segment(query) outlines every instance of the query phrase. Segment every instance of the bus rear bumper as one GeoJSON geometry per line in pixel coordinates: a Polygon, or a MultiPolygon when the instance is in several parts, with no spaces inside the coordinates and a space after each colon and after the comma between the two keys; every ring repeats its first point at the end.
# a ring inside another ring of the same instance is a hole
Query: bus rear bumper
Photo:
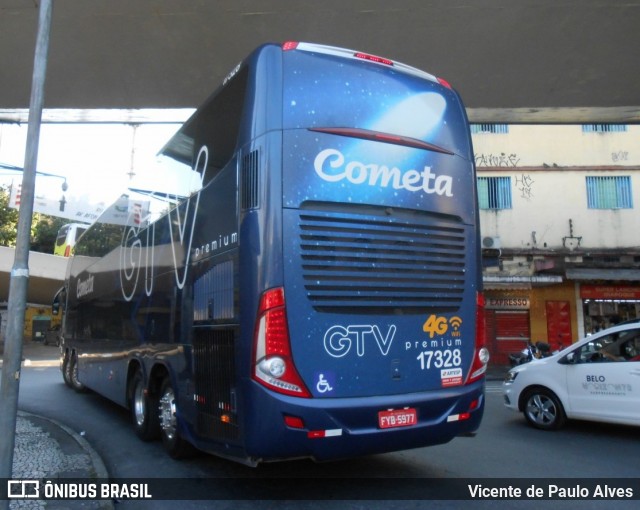
{"type": "Polygon", "coordinates": [[[257,403],[248,414],[255,419],[248,419],[245,425],[246,452],[252,458],[264,461],[306,457],[321,461],[398,451],[447,443],[455,437],[473,435],[480,426],[484,408],[484,382],[450,389],[404,395],[335,399],[304,399],[285,397],[269,392],[257,386],[252,389],[262,393],[261,397],[252,400],[257,403]],[[388,419],[393,414],[399,419],[388,419]]]}

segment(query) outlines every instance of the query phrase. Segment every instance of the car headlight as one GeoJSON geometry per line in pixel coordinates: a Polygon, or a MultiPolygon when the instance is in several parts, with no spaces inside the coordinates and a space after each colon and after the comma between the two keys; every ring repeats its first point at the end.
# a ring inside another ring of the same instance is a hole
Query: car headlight
{"type": "Polygon", "coordinates": [[[509,371],[506,375],[504,381],[505,384],[509,384],[514,382],[519,372],[511,371],[509,371]]]}

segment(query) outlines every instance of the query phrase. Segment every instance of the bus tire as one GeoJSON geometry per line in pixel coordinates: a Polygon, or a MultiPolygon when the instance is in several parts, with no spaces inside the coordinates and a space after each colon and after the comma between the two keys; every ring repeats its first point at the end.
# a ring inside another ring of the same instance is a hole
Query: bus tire
{"type": "Polygon", "coordinates": [[[70,369],[70,365],[69,360],[70,356],[68,351],[66,351],[63,356],[61,370],[63,379],[65,383],[69,388],[73,388],[71,381],[70,369]]]}
{"type": "Polygon", "coordinates": [[[78,362],[77,355],[75,352],[70,355],[68,365],[68,375],[70,382],[72,388],[76,391],[81,393],[87,390],[86,389],[85,385],[79,380],[78,375],[78,362]]]}
{"type": "Polygon", "coordinates": [[[168,377],[165,377],[162,382],[158,402],[158,418],[163,446],[172,458],[177,459],[188,457],[193,453],[193,447],[180,435],[176,414],[177,407],[175,393],[168,377]]]}
{"type": "Polygon", "coordinates": [[[142,373],[140,370],[136,370],[129,383],[129,391],[128,389],[130,414],[136,435],[141,439],[145,441],[149,441],[158,438],[160,433],[159,422],[158,404],[152,393],[146,390],[142,373]]]}

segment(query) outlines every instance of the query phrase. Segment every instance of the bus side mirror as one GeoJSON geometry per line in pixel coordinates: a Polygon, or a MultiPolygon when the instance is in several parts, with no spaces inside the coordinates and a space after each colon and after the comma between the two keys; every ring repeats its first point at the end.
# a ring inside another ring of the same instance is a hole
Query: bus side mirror
{"type": "Polygon", "coordinates": [[[59,315],[60,311],[61,302],[63,298],[64,294],[64,287],[61,287],[56,293],[53,299],[52,305],[51,308],[52,311],[52,315],[56,316],[59,315]]]}

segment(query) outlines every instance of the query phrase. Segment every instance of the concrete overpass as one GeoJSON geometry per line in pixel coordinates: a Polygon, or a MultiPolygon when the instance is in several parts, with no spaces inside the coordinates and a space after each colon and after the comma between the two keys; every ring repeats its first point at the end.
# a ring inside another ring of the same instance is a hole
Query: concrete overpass
{"type": "MultiPolygon", "coordinates": [[[[53,297],[63,283],[68,259],[58,256],[30,251],[29,264],[29,280],[27,302],[40,305],[50,305],[53,297]]],[[[15,255],[15,249],[0,246],[0,306],[8,300],[10,277],[15,255]]]]}
{"type": "MultiPolygon", "coordinates": [[[[47,80],[45,108],[95,109],[192,108],[205,99],[230,69],[257,45],[269,41],[304,40],[347,47],[374,53],[413,65],[448,79],[462,94],[473,122],[640,122],[640,95],[637,53],[640,41],[640,0],[338,0],[315,2],[292,0],[96,0],[55,0],[47,80]]],[[[0,110],[28,107],[38,9],[38,0],[0,0],[0,110]]]]}

